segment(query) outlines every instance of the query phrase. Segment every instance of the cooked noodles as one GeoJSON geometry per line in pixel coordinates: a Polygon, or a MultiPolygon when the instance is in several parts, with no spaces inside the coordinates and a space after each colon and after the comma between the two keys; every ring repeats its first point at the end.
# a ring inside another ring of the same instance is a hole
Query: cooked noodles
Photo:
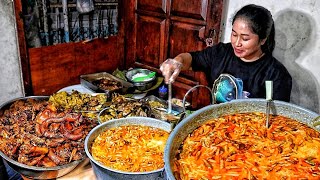
{"type": "Polygon", "coordinates": [[[295,120],[282,116],[271,116],[271,126],[267,129],[265,126],[265,113],[241,113],[239,114],[227,115],[222,117],[210,120],[202,125],[191,133],[184,141],[174,162],[174,166],[173,171],[177,179],[278,179],[319,179],[320,173],[320,145],[319,132],[295,120]]]}
{"type": "Polygon", "coordinates": [[[163,155],[165,146],[169,133],[165,131],[160,129],[147,126],[137,125],[132,125],[128,126],[121,126],[113,128],[108,129],[100,134],[94,141],[92,147],[91,151],[93,158],[109,168],[122,171],[131,172],[144,172],[156,170],[164,167],[163,155]]]}

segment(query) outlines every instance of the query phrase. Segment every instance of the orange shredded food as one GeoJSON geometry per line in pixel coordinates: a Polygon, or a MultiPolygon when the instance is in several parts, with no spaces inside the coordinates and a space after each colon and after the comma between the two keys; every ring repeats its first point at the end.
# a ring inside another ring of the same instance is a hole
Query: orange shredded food
{"type": "Polygon", "coordinates": [[[264,124],[266,118],[264,113],[240,113],[238,114],[228,115],[208,121],[195,130],[183,141],[177,157],[174,161],[173,171],[176,178],[185,180],[190,179],[271,179],[320,179],[320,145],[319,132],[295,120],[282,116],[272,116],[270,120],[271,126],[267,129],[264,124]]]}
{"type": "Polygon", "coordinates": [[[113,128],[108,129],[100,134],[94,141],[91,150],[93,158],[101,163],[107,167],[117,170],[129,172],[146,172],[156,170],[164,167],[164,162],[163,157],[165,145],[169,135],[169,133],[161,129],[147,126],[137,125],[130,125],[128,126],[121,126],[113,128]]]}

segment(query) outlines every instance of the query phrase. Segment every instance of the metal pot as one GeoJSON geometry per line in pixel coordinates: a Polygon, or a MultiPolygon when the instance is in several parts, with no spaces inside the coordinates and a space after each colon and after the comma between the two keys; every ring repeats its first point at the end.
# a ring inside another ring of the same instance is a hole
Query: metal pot
{"type": "MultiPolygon", "coordinates": [[[[165,148],[165,152],[164,156],[165,162],[165,170],[168,180],[175,180],[172,169],[173,165],[173,161],[176,155],[178,149],[186,137],[191,133],[198,127],[208,120],[210,119],[219,117],[223,115],[229,114],[251,112],[266,112],[266,100],[262,99],[239,99],[241,100],[236,100],[226,103],[211,105],[198,110],[192,114],[187,117],[176,126],[170,134],[165,148]]],[[[316,113],[303,108],[296,105],[280,101],[273,101],[271,105],[271,114],[282,115],[296,120],[309,126],[310,127],[320,131],[319,122],[319,115],[316,113]]]]}
{"type": "Polygon", "coordinates": [[[97,179],[102,180],[106,179],[111,180],[119,180],[123,179],[128,180],[149,180],[158,179],[156,180],[166,179],[164,176],[164,168],[148,172],[127,172],[111,169],[103,165],[94,159],[91,154],[90,149],[93,142],[99,134],[105,131],[106,129],[120,126],[129,125],[140,125],[149,126],[161,129],[170,132],[171,130],[171,125],[164,121],[158,120],[153,118],[143,117],[128,117],[126,118],[116,119],[105,122],[92,129],[86,138],[85,143],[85,151],[90,160],[93,169],[97,179]]]}
{"type": "MultiPolygon", "coordinates": [[[[84,160],[75,161],[61,166],[49,167],[43,167],[29,166],[18,162],[10,158],[6,155],[0,151],[0,156],[6,161],[9,166],[22,175],[28,178],[37,179],[52,179],[60,177],[72,171],[79,163],[83,161],[84,160]]],[[[30,96],[26,97],[22,97],[10,100],[6,102],[0,106],[0,115],[4,113],[5,110],[10,108],[10,107],[15,101],[28,99],[30,98],[40,100],[48,100],[50,96],[30,96]]]]}
{"type": "Polygon", "coordinates": [[[134,86],[140,91],[144,91],[149,89],[153,86],[156,81],[156,76],[153,76],[151,79],[139,82],[135,82],[132,80],[134,75],[138,73],[148,74],[153,72],[147,69],[137,68],[129,70],[126,74],[126,77],[129,82],[133,83],[134,86]]]}

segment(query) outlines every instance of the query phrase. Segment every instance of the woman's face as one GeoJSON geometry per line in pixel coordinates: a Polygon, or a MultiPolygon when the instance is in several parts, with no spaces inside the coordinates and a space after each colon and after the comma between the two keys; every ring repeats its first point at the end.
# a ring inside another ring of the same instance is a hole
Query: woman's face
{"type": "Polygon", "coordinates": [[[263,54],[261,47],[265,42],[265,40],[260,41],[258,35],[253,33],[251,29],[251,28],[247,22],[241,18],[237,18],[234,22],[232,29],[231,38],[231,43],[234,50],[235,55],[245,62],[252,62],[260,58],[263,54]]]}

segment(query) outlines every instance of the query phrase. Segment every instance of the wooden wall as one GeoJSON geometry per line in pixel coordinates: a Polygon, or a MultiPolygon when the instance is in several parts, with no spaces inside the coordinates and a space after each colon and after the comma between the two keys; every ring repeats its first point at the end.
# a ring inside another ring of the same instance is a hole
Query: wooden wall
{"type": "Polygon", "coordinates": [[[77,43],[66,43],[53,46],[49,46],[38,48],[33,48],[29,49],[30,65],[30,70],[33,93],[35,95],[49,95],[64,87],[80,83],[79,75],[100,72],[111,72],[117,68],[123,66],[121,59],[123,59],[118,52],[121,52],[122,47],[118,42],[118,36],[112,36],[107,39],[98,39],[85,43],[81,42],[77,43]]]}
{"type": "MultiPolygon", "coordinates": [[[[80,81],[79,76],[83,74],[87,74],[105,71],[107,72],[111,72],[118,68],[123,68],[125,63],[124,44],[124,8],[119,8],[118,11],[118,34],[107,38],[100,38],[87,42],[67,43],[50,46],[45,46],[37,48],[27,48],[24,30],[24,25],[22,13],[23,5],[22,0],[14,0],[14,5],[17,24],[17,29],[21,64],[25,95],[50,95],[62,88],[72,85],[79,84],[80,81]]],[[[118,6],[123,7],[123,0],[119,0],[118,6]]]]}

